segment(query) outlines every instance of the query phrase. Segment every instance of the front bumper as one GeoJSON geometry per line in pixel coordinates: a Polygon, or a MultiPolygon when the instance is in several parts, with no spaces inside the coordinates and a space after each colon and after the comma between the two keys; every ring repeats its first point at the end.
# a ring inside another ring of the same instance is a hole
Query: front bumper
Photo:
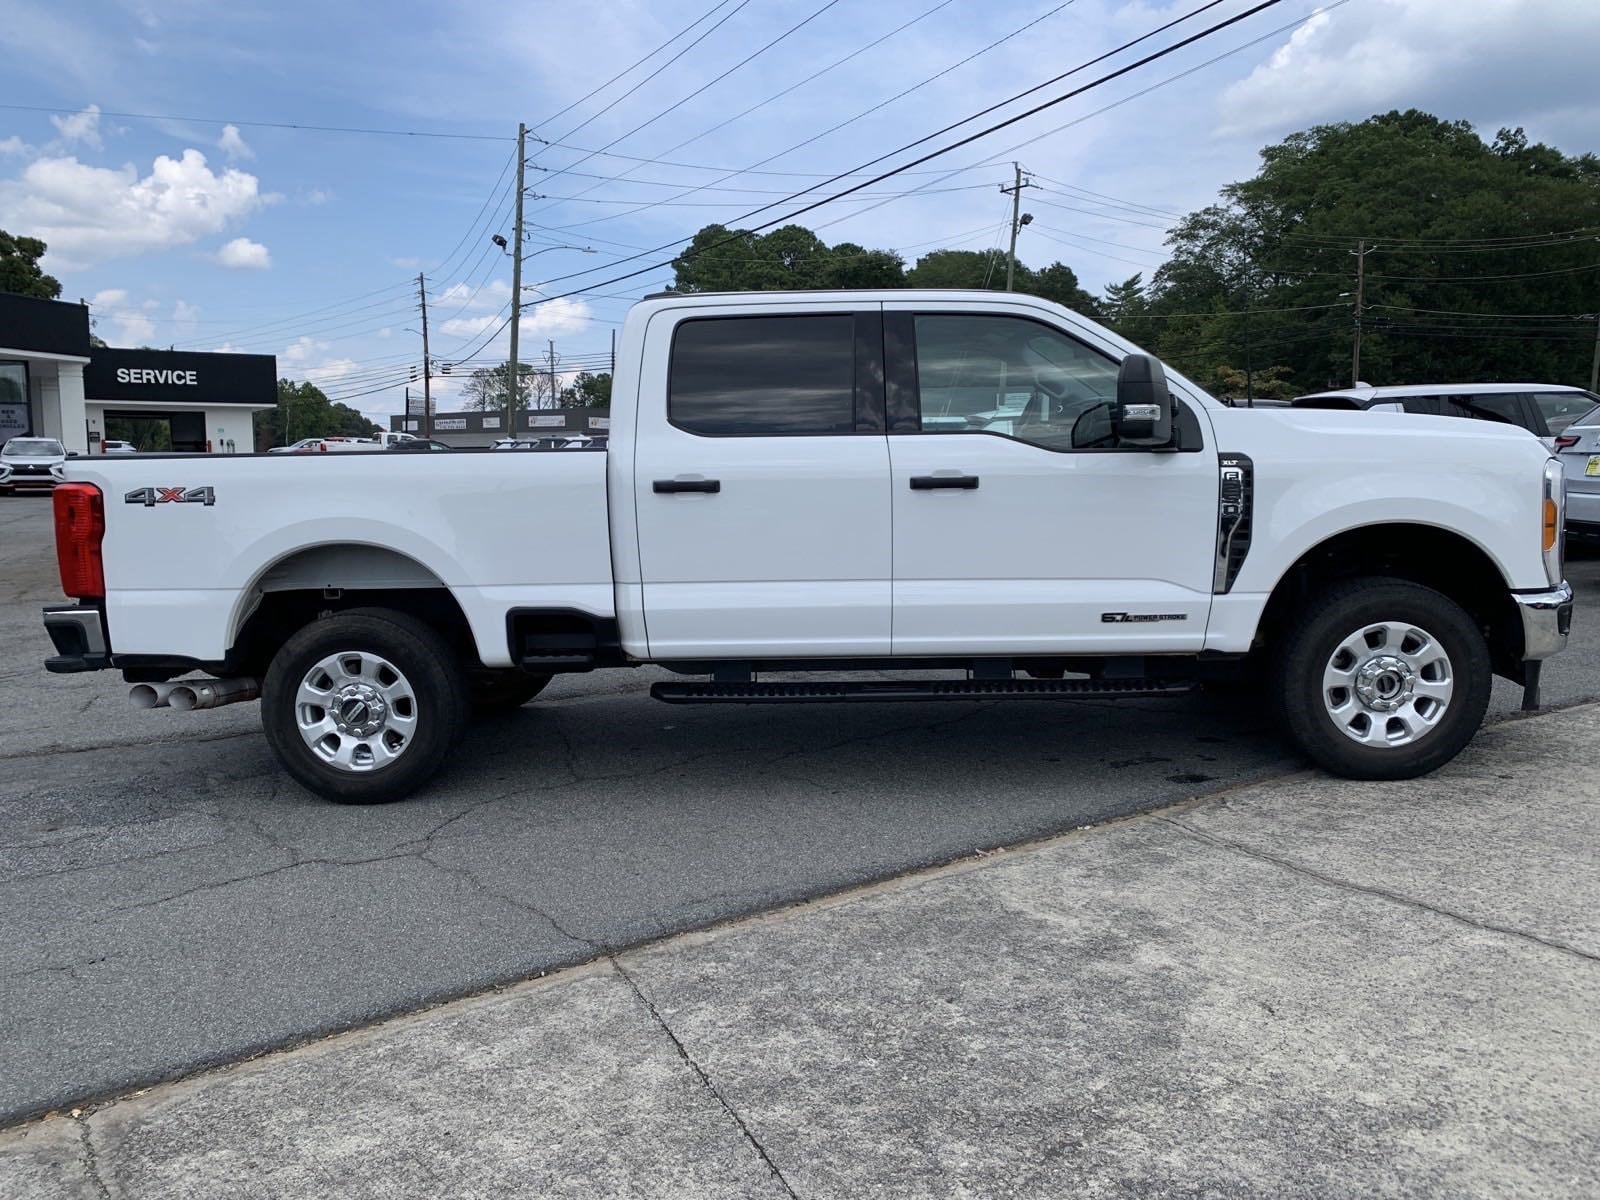
{"type": "Polygon", "coordinates": [[[97,607],[85,605],[53,605],[43,609],[44,625],[58,654],[45,661],[46,670],[53,673],[74,673],[109,668],[111,664],[103,614],[97,607]]]}
{"type": "Polygon", "coordinates": [[[1536,662],[1551,657],[1565,648],[1568,640],[1574,603],[1574,594],[1570,584],[1564,581],[1557,587],[1546,591],[1511,593],[1520,613],[1523,627],[1523,662],[1536,662]]]}

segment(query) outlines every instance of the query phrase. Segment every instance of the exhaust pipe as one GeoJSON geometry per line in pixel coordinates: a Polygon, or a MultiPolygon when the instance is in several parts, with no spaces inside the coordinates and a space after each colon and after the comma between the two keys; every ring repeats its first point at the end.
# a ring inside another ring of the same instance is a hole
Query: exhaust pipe
{"type": "Polygon", "coordinates": [[[181,682],[172,686],[167,701],[174,710],[185,711],[214,708],[233,703],[257,699],[260,694],[260,681],[251,677],[181,682]]]}
{"type": "Polygon", "coordinates": [[[176,685],[172,683],[141,683],[130,687],[129,700],[135,708],[148,710],[168,706],[170,695],[176,685]]]}

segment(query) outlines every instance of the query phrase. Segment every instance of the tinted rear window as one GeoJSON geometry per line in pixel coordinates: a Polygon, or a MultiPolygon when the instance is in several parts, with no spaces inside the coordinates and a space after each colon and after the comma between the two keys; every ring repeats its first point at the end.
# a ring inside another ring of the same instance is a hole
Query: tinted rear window
{"type": "Polygon", "coordinates": [[[850,433],[854,431],[854,316],[845,314],[694,319],[681,323],[675,331],[669,375],[669,421],[688,432],[709,436],[747,436],[850,433]]]}

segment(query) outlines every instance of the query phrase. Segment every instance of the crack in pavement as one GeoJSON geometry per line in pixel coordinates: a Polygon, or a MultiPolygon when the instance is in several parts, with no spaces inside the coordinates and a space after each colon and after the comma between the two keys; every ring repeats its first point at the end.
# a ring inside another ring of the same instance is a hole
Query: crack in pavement
{"type": "Polygon", "coordinates": [[[708,1074],[688,1051],[654,1003],[647,996],[615,955],[609,955],[609,962],[669,1040],[681,1060],[692,1070],[702,1087],[713,1097],[791,1200],[799,1200],[798,1194],[762,1144],[737,1111],[733,1108],[708,1074]]]}
{"type": "Polygon", "coordinates": [[[110,1190],[100,1173],[98,1157],[94,1147],[87,1117],[75,1109],[71,1118],[77,1127],[82,1150],[84,1168],[98,1195],[103,1200],[110,1200],[111,1196],[110,1190]]]}
{"type": "Polygon", "coordinates": [[[307,866],[355,867],[408,858],[420,858],[420,851],[406,851],[355,859],[341,859],[320,857],[301,859],[263,870],[197,885],[154,899],[111,909],[111,913],[120,914],[159,906],[188,896],[265,878],[307,866]]]}
{"type": "Polygon", "coordinates": [[[507,894],[492,887],[469,868],[444,863],[431,856],[430,849],[424,849],[418,855],[419,860],[439,871],[465,880],[481,893],[541,919],[560,936],[586,948],[598,955],[609,955],[612,949],[606,944],[568,930],[549,913],[532,903],[507,894]]]}
{"type": "Polygon", "coordinates": [[[1379,886],[1360,883],[1321,872],[1286,858],[1199,830],[1174,817],[1157,815],[1157,820],[1176,828],[1192,838],[1278,867],[1333,887],[1386,900],[1398,905],[1426,912],[1475,929],[1531,942],[1592,964],[1600,962],[1600,955],[1527,931],[1482,920],[1379,886]]]}

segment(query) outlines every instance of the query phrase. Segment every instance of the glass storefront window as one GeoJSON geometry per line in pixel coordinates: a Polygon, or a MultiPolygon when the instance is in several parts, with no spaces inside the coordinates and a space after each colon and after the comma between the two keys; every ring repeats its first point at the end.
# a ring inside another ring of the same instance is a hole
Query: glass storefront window
{"type": "Polygon", "coordinates": [[[15,362],[0,362],[0,445],[12,437],[26,435],[32,432],[29,403],[27,366],[23,363],[15,362]]]}

